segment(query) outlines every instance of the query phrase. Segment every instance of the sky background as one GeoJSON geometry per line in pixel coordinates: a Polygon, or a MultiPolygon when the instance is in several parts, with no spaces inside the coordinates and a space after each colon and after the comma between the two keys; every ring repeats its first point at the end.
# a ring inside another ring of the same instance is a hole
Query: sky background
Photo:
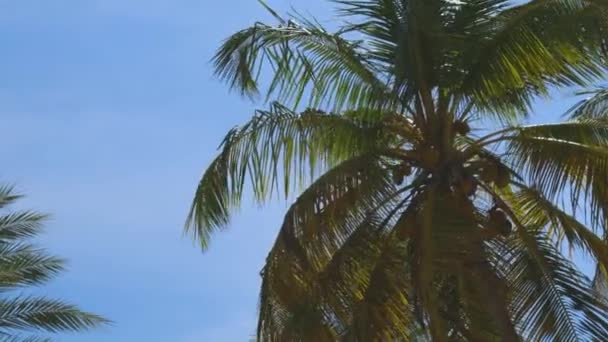
{"type": "MultiPolygon", "coordinates": [[[[273,20],[255,0],[0,0],[0,126],[2,130],[0,181],[13,183],[28,196],[23,205],[53,214],[40,243],[54,253],[69,259],[69,271],[39,292],[79,304],[83,308],[108,317],[116,324],[84,335],[60,335],[59,341],[177,341],[246,341],[255,330],[259,273],[288,203],[275,203],[261,209],[246,204],[227,232],[215,236],[209,251],[204,254],[181,232],[194,189],[203,170],[216,153],[219,142],[230,128],[246,121],[257,104],[230,93],[225,85],[214,79],[209,61],[222,38],[258,20],[273,20]]],[[[332,5],[322,0],[268,0],[272,6],[284,12],[292,6],[305,13],[310,12],[331,26],[332,5]]],[[[561,92],[553,103],[539,103],[534,121],[555,120],[574,99],[569,92],[561,92]]]]}

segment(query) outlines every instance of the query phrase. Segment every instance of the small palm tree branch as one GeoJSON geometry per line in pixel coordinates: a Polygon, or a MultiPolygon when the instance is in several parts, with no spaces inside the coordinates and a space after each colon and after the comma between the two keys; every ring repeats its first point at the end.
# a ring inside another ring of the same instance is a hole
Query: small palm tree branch
{"type": "Polygon", "coordinates": [[[558,123],[531,125],[514,127],[519,135],[543,137],[548,138],[552,138],[590,145],[608,146],[608,121],[601,118],[577,118],[579,119],[558,123]]]}
{"type": "Polygon", "coordinates": [[[15,191],[14,186],[10,185],[1,185],[0,188],[0,208],[2,208],[13,203],[17,200],[23,197],[23,196],[15,193],[15,191]]]}
{"type": "MultiPolygon", "coordinates": [[[[608,115],[608,89],[604,87],[600,87],[590,90],[586,90],[578,93],[578,95],[589,96],[575,105],[564,115],[572,120],[597,120],[601,122],[606,122],[608,115]]],[[[597,265],[595,275],[593,280],[594,288],[605,295],[608,291],[608,283],[606,275],[607,269],[601,265],[597,265]]],[[[597,193],[604,195],[598,195],[604,198],[606,197],[606,189],[599,185],[594,187],[597,193]]],[[[604,227],[608,227],[608,225],[605,221],[601,226],[604,227]]],[[[608,237],[605,233],[604,238],[608,237]]]]}
{"type": "Polygon", "coordinates": [[[377,263],[388,235],[384,231],[385,229],[378,218],[370,217],[363,222],[345,241],[336,252],[332,255],[331,259],[317,275],[318,292],[326,304],[339,321],[342,330],[348,329],[352,322],[357,307],[364,298],[366,289],[369,285],[374,268],[377,263]]]}
{"type": "Polygon", "coordinates": [[[494,131],[475,140],[475,144],[480,145],[485,142],[490,140],[494,140],[495,139],[490,139],[496,137],[501,138],[501,136],[505,136],[507,134],[517,130],[520,127],[507,127],[496,131],[494,131]]]}
{"type": "Polygon", "coordinates": [[[322,268],[336,250],[361,222],[365,221],[369,214],[385,217],[394,204],[395,194],[399,191],[394,185],[390,173],[382,164],[382,159],[372,154],[368,154],[350,159],[340,164],[323,175],[301,194],[286,214],[281,230],[287,232],[286,236],[296,238],[306,251],[306,259],[312,262],[316,270],[322,268]]]}
{"type": "MultiPolygon", "coordinates": [[[[363,222],[332,256],[332,260],[320,271],[305,272],[307,265],[300,263],[286,250],[273,249],[277,254],[288,253],[287,256],[273,257],[264,272],[264,284],[274,284],[272,288],[268,288],[264,293],[271,294],[265,298],[281,302],[288,307],[293,307],[293,302],[306,302],[322,311],[326,326],[330,325],[344,338],[375,336],[402,336],[397,331],[404,332],[403,320],[398,320],[399,314],[394,310],[401,310],[400,306],[393,302],[401,300],[399,296],[393,297],[391,287],[383,281],[379,282],[378,265],[382,261],[381,254],[387,244],[386,227],[382,227],[381,219],[371,216],[363,222]],[[375,304],[368,307],[374,315],[366,315],[365,319],[372,320],[378,328],[371,332],[363,326],[356,325],[364,312],[370,313],[365,308],[370,300],[375,304]],[[291,284],[299,286],[297,290],[291,288],[287,291],[285,279],[291,278],[291,274],[298,274],[297,278],[302,280],[291,284]],[[384,293],[382,302],[376,302],[375,296],[380,292],[384,293]],[[284,274],[281,270],[289,270],[289,274],[284,274]],[[291,262],[295,262],[291,267],[287,264],[291,262]]],[[[403,286],[395,286],[399,291],[403,291],[403,286]]],[[[275,324],[276,328],[285,324],[275,324]]],[[[396,274],[400,269],[393,269],[396,274]]]]}
{"type": "Polygon", "coordinates": [[[0,336],[0,342],[49,342],[53,341],[51,339],[46,337],[33,336],[17,335],[13,335],[7,334],[3,336],[0,336]]]}
{"type": "Polygon", "coordinates": [[[560,208],[547,199],[540,191],[531,188],[525,187],[514,193],[512,200],[512,206],[516,209],[526,226],[540,227],[546,229],[548,237],[556,240],[559,247],[565,238],[570,249],[579,249],[590,255],[599,263],[605,267],[608,266],[608,244],[573,216],[566,213],[560,208]]]}
{"type": "Polygon", "coordinates": [[[206,248],[211,234],[228,223],[231,209],[239,206],[245,184],[249,177],[256,201],[262,202],[270,198],[273,192],[281,187],[287,197],[291,189],[315,177],[318,171],[329,168],[341,161],[357,155],[361,155],[377,148],[377,144],[382,141],[379,126],[362,125],[358,122],[339,115],[327,114],[320,111],[307,111],[301,114],[297,114],[276,103],[269,111],[261,111],[246,125],[229,133],[223,143],[221,152],[204,174],[198,187],[187,222],[186,230],[201,242],[202,247],[206,248]],[[283,178],[281,185],[280,174],[283,178]]]}
{"type": "Polygon", "coordinates": [[[532,184],[537,184],[538,189],[551,200],[568,190],[571,194],[571,205],[574,211],[578,205],[580,196],[584,195],[591,209],[590,216],[593,226],[600,226],[603,219],[603,214],[608,208],[608,200],[605,196],[608,185],[605,181],[608,170],[608,149],[606,149],[605,137],[601,134],[594,134],[599,130],[589,129],[587,135],[581,135],[579,140],[575,137],[581,133],[571,132],[567,133],[566,140],[555,137],[560,135],[541,134],[537,127],[535,134],[530,134],[528,130],[524,129],[510,141],[507,151],[510,159],[515,168],[525,173],[532,184]]]}
{"type": "MultiPolygon", "coordinates": [[[[263,286],[260,304],[260,317],[258,333],[267,337],[273,329],[280,329],[279,322],[274,322],[284,316],[275,317],[277,312],[282,312],[281,306],[292,308],[302,300],[320,280],[313,280],[329,277],[324,270],[337,261],[336,257],[352,238],[359,235],[368,228],[367,215],[374,212],[379,215],[385,211],[384,206],[379,206],[380,201],[388,206],[392,198],[397,191],[380,157],[372,155],[366,155],[345,161],[323,175],[301,194],[288,211],[276,242],[268,258],[263,274],[263,286]],[[298,280],[288,283],[296,275],[298,280]]],[[[334,316],[340,312],[338,307],[333,307],[332,311],[334,316]]],[[[312,297],[318,298],[320,294],[312,297]]]]}
{"type": "Polygon", "coordinates": [[[594,276],[592,281],[593,287],[603,298],[605,302],[608,302],[608,285],[607,268],[602,266],[603,265],[596,265],[594,276]]]}
{"type": "MultiPolygon", "coordinates": [[[[27,241],[41,232],[41,225],[47,216],[31,211],[11,211],[0,214],[0,293],[5,294],[0,300],[0,341],[20,341],[24,342],[46,341],[50,339],[31,335],[23,335],[22,332],[39,331],[53,332],[80,331],[86,330],[110,323],[108,320],[96,315],[81,311],[75,306],[56,300],[47,299],[43,297],[27,297],[23,296],[9,297],[9,291],[28,286],[34,286],[43,284],[55,276],[64,269],[64,260],[48,254],[45,250],[38,248],[27,241]]],[[[13,203],[22,196],[14,194],[12,186],[0,186],[0,208],[13,203]]]]}
{"type": "Polygon", "coordinates": [[[30,245],[18,243],[9,244],[0,244],[0,290],[6,290],[24,286],[39,285],[44,283],[59,273],[64,270],[64,260],[53,256],[48,256],[45,251],[36,249],[30,245]]]}
{"type": "Polygon", "coordinates": [[[560,341],[564,340],[577,341],[600,340],[608,331],[608,317],[605,312],[607,308],[601,301],[586,277],[578,272],[570,262],[561,256],[560,252],[543,236],[542,232],[535,230],[523,230],[518,234],[519,240],[516,244],[520,244],[514,251],[514,258],[512,265],[511,281],[514,289],[513,308],[515,318],[528,340],[537,340],[542,337],[560,341]]]}
{"type": "Polygon", "coordinates": [[[518,126],[510,126],[488,134],[475,140],[472,146],[481,147],[497,143],[500,143],[515,139],[520,134],[531,136],[537,136],[554,138],[581,143],[596,145],[608,145],[608,124],[607,120],[591,118],[585,119],[582,118],[575,121],[570,121],[561,123],[518,126]]]}
{"type": "Polygon", "coordinates": [[[405,103],[413,103],[416,108],[414,115],[419,124],[427,117],[432,117],[437,107],[442,107],[449,102],[450,97],[441,95],[441,106],[437,106],[433,98],[434,93],[448,77],[451,60],[449,56],[455,56],[446,46],[453,37],[442,25],[442,20],[453,17],[453,4],[443,1],[422,1],[414,0],[406,2],[390,0],[373,1],[364,0],[360,1],[336,1],[340,6],[340,14],[357,22],[347,27],[363,35],[369,47],[369,55],[390,85],[405,103]]]}
{"type": "Polygon", "coordinates": [[[285,237],[289,232],[281,231],[268,257],[262,275],[262,288],[260,298],[260,310],[257,334],[261,341],[272,340],[279,337],[294,340],[315,338],[315,331],[334,336],[332,324],[328,321],[320,298],[315,291],[314,281],[317,275],[302,254],[294,250],[294,248],[302,249],[298,241],[292,237],[285,237]]]}
{"type": "Polygon", "coordinates": [[[479,184],[487,193],[491,195],[497,206],[507,214],[516,226],[516,237],[514,241],[525,257],[526,264],[518,270],[516,263],[510,263],[514,268],[510,277],[516,296],[513,300],[513,317],[524,335],[533,340],[535,336],[551,336],[560,340],[585,341],[591,336],[591,340],[600,339],[608,333],[608,322],[607,307],[598,299],[598,295],[593,289],[589,280],[578,272],[555,248],[547,243],[544,236],[537,227],[526,227],[515,206],[485,184],[479,184]],[[553,322],[548,329],[545,322],[553,322]]]}
{"type": "Polygon", "coordinates": [[[0,241],[7,242],[35,236],[36,234],[40,233],[43,223],[48,217],[48,215],[29,211],[15,211],[4,215],[0,215],[0,241]]]}
{"type": "Polygon", "coordinates": [[[382,244],[381,253],[369,275],[369,280],[362,297],[353,308],[353,319],[345,336],[347,340],[368,341],[386,339],[390,340],[409,339],[415,323],[413,312],[414,307],[410,300],[412,296],[412,290],[410,275],[405,265],[407,258],[407,245],[397,243],[393,238],[382,244]]]}
{"type": "Polygon", "coordinates": [[[225,41],[214,58],[216,74],[245,95],[255,95],[259,92],[258,77],[260,68],[269,67],[273,75],[267,94],[267,99],[273,96],[280,101],[297,105],[306,89],[311,89],[309,106],[317,107],[330,102],[336,111],[346,106],[352,108],[368,107],[375,101],[397,100],[388,90],[385,85],[376,75],[375,67],[367,57],[368,53],[364,47],[357,43],[344,39],[341,32],[331,33],[317,23],[303,18],[281,18],[278,26],[272,26],[261,23],[237,32],[225,41]]]}
{"type": "MultiPolygon", "coordinates": [[[[375,165],[374,156],[366,156],[344,162],[324,175],[303,193],[289,211],[264,271],[264,287],[261,307],[265,311],[261,315],[260,327],[261,332],[270,326],[277,326],[277,323],[268,324],[277,310],[273,302],[282,302],[289,306],[289,302],[308,294],[308,302],[321,301],[318,305],[325,308],[326,315],[333,318],[331,324],[341,326],[343,330],[351,324],[350,314],[356,306],[356,302],[362,298],[372,268],[379,253],[375,253],[385,234],[391,223],[395,210],[384,209],[394,207],[398,210],[404,203],[390,204],[401,190],[396,190],[385,170],[375,165]],[[295,283],[302,286],[298,296],[292,296],[294,283],[289,291],[272,289],[272,285],[284,288],[286,275],[279,276],[271,270],[289,270],[290,275],[297,274],[299,281],[295,283]],[[335,190],[350,187],[351,195],[346,192],[341,194],[335,190]],[[280,300],[276,298],[276,293],[285,293],[286,299],[280,300]],[[270,280],[272,276],[278,276],[279,283],[270,280]],[[318,212],[319,200],[323,201],[322,210],[318,212]],[[332,232],[337,229],[340,233],[337,237],[332,232]],[[348,187],[344,187],[343,179],[347,180],[348,187]],[[384,206],[378,206],[378,202],[382,202],[384,206]],[[314,229],[312,234],[306,230],[314,229]]],[[[396,323],[385,327],[390,330],[404,325],[396,323]]]]}
{"type": "Polygon", "coordinates": [[[74,306],[59,301],[38,297],[18,297],[11,299],[6,299],[0,300],[0,329],[17,330],[25,330],[29,329],[38,330],[42,330],[50,332],[71,331],[78,331],[85,330],[109,323],[110,322],[99,316],[81,311],[74,306]]]}
{"type": "Polygon", "coordinates": [[[598,52],[601,41],[601,29],[595,23],[606,19],[606,7],[600,10],[590,8],[587,1],[576,1],[578,6],[570,6],[568,1],[550,1],[538,0],[531,1],[502,12],[494,18],[494,33],[488,35],[489,39],[482,43],[475,58],[469,58],[473,62],[468,69],[468,77],[464,80],[462,88],[482,110],[509,112],[527,110],[534,96],[547,94],[549,85],[567,86],[574,85],[585,86],[588,82],[600,79],[604,69],[602,56],[598,52]],[[564,31],[563,27],[573,27],[564,31]]]}
{"type": "Polygon", "coordinates": [[[595,119],[606,120],[608,117],[608,88],[602,87],[596,89],[579,92],[578,95],[583,95],[588,97],[580,101],[570,108],[565,114],[565,116],[572,120],[589,119],[595,119]]]}

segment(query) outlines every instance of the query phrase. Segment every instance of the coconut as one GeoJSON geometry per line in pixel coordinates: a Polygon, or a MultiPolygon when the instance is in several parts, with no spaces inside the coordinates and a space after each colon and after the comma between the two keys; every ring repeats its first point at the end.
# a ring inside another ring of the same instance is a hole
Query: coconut
{"type": "Polygon", "coordinates": [[[486,227],[482,228],[484,229],[481,229],[480,235],[482,239],[486,240],[490,240],[495,238],[499,233],[499,232],[493,229],[490,229],[486,227]]]}
{"type": "Polygon", "coordinates": [[[401,168],[397,168],[392,171],[392,175],[393,181],[396,185],[400,185],[403,183],[405,175],[403,174],[403,170],[399,169],[401,168]]]}
{"type": "Polygon", "coordinates": [[[405,162],[398,165],[397,165],[392,168],[392,174],[393,180],[395,184],[400,185],[403,183],[405,177],[409,176],[412,172],[412,168],[410,164],[409,164],[405,162]]]}
{"type": "Polygon", "coordinates": [[[499,173],[498,167],[494,161],[492,161],[486,160],[481,168],[480,173],[480,178],[486,183],[492,183],[496,181],[498,177],[498,173],[499,173]]]}
{"type": "Polygon", "coordinates": [[[505,237],[511,234],[512,230],[512,224],[507,218],[501,225],[497,227],[499,233],[505,237]]]}
{"type": "Polygon", "coordinates": [[[503,188],[509,185],[510,183],[510,173],[508,169],[502,166],[497,168],[497,175],[495,183],[499,188],[503,188]]]}
{"type": "Polygon", "coordinates": [[[486,224],[486,228],[495,230],[502,235],[505,236],[509,235],[512,231],[512,224],[508,219],[506,214],[501,210],[495,207],[489,210],[488,220],[486,224]]]}
{"type": "Polygon", "coordinates": [[[463,135],[469,134],[471,130],[470,127],[466,121],[458,120],[454,122],[454,129],[458,134],[463,135]]]}
{"type": "Polygon", "coordinates": [[[460,181],[459,186],[460,184],[460,191],[467,196],[471,196],[475,193],[477,189],[477,185],[474,178],[471,175],[465,174],[460,181]]]}

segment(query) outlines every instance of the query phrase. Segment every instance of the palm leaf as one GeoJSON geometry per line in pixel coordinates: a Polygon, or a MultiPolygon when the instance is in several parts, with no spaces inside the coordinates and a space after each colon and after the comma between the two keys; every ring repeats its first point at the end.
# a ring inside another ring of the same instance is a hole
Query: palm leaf
{"type": "Polygon", "coordinates": [[[579,95],[586,96],[586,98],[580,101],[570,108],[570,110],[565,114],[572,119],[606,119],[608,116],[608,89],[600,87],[600,88],[580,92],[576,94],[579,95]]]}
{"type": "Polygon", "coordinates": [[[64,270],[64,260],[53,256],[49,256],[42,250],[38,250],[29,245],[16,243],[18,244],[0,244],[0,289],[5,290],[17,287],[36,285],[43,284],[60,272],[64,270]]]}
{"type": "Polygon", "coordinates": [[[13,212],[0,216],[0,240],[6,242],[35,236],[37,234],[41,232],[42,224],[48,217],[48,215],[27,211],[13,211],[13,212]]]}
{"type": "Polygon", "coordinates": [[[270,111],[261,111],[246,125],[229,133],[223,142],[222,151],[203,176],[197,190],[188,221],[187,230],[206,248],[210,234],[228,223],[231,209],[238,206],[242,197],[245,183],[248,178],[256,198],[260,203],[272,196],[273,191],[281,188],[287,197],[291,189],[315,177],[318,172],[350,157],[363,154],[374,149],[379,139],[378,126],[362,126],[358,122],[339,115],[327,114],[320,111],[308,111],[301,114],[297,114],[279,105],[274,105],[270,111]]]}
{"type": "Polygon", "coordinates": [[[99,316],[81,311],[72,305],[66,304],[60,301],[52,300],[40,297],[18,297],[11,299],[6,299],[0,300],[0,329],[7,330],[44,330],[49,332],[70,331],[77,331],[86,330],[104,324],[108,324],[107,320],[99,316]]]}
{"type": "Polygon", "coordinates": [[[578,341],[601,340],[608,332],[608,319],[606,308],[593,289],[589,280],[577,271],[571,263],[563,258],[560,254],[542,235],[528,232],[520,229],[520,236],[525,236],[522,240],[520,249],[514,252],[516,256],[512,266],[512,280],[516,295],[513,301],[514,314],[524,335],[530,340],[547,339],[558,341],[578,341]]]}
{"type": "Polygon", "coordinates": [[[602,265],[608,265],[608,244],[583,224],[544,197],[540,191],[528,188],[524,188],[514,194],[512,202],[514,207],[518,209],[518,213],[523,219],[523,223],[528,226],[541,227],[547,230],[547,237],[555,239],[557,247],[565,240],[567,242],[570,249],[577,249],[590,255],[602,265]]]}
{"type": "Polygon", "coordinates": [[[384,96],[390,96],[382,81],[377,78],[373,65],[366,60],[367,52],[361,45],[344,39],[341,32],[331,33],[314,21],[301,18],[282,18],[274,11],[270,11],[279,21],[279,25],[274,26],[258,23],[251,27],[241,30],[226,40],[215,56],[214,61],[217,75],[230,83],[231,87],[239,90],[242,94],[252,96],[259,92],[258,77],[262,68],[269,68],[274,74],[267,92],[267,98],[276,95],[276,100],[297,105],[307,89],[311,91],[309,105],[316,107],[329,102],[335,110],[345,106],[358,108],[384,96]]]}
{"type": "Polygon", "coordinates": [[[516,234],[508,242],[510,247],[503,250],[500,257],[504,260],[501,264],[514,292],[511,307],[514,319],[522,336],[532,340],[548,338],[552,340],[576,341],[599,340],[608,333],[608,316],[605,304],[594,289],[590,280],[579,272],[570,261],[566,260],[555,246],[547,239],[546,235],[534,221],[527,221],[517,204],[511,203],[509,194],[505,195],[484,187],[500,208],[506,211],[514,222],[516,227],[516,234]]]}
{"type": "MultiPolygon", "coordinates": [[[[0,214],[0,292],[4,295],[0,299],[0,341],[16,341],[27,342],[48,341],[48,338],[19,334],[23,331],[35,331],[40,330],[48,332],[71,331],[80,331],[85,330],[109,323],[109,321],[99,316],[81,311],[75,306],[56,300],[52,300],[41,297],[27,297],[17,296],[11,298],[8,291],[23,287],[40,285],[45,283],[64,269],[64,260],[50,255],[45,251],[34,246],[28,240],[40,233],[42,222],[48,216],[30,211],[17,211],[0,214]]],[[[12,204],[22,196],[14,195],[12,187],[0,186],[0,208],[8,204],[12,204]]]]}
{"type": "Polygon", "coordinates": [[[472,62],[468,69],[468,76],[463,82],[463,91],[485,110],[499,113],[528,110],[534,96],[547,94],[550,86],[584,86],[593,81],[600,79],[604,70],[603,57],[598,51],[603,43],[602,33],[604,28],[598,23],[605,22],[607,6],[599,2],[580,1],[576,0],[552,1],[534,0],[502,11],[493,20],[494,25],[488,39],[482,40],[476,56],[468,59],[472,62]]]}
{"type": "Polygon", "coordinates": [[[8,336],[0,336],[0,342],[49,342],[53,341],[50,338],[34,336],[16,335],[12,336],[12,335],[8,336]]]}
{"type": "Polygon", "coordinates": [[[581,194],[586,194],[590,209],[591,222],[597,227],[602,221],[604,212],[608,207],[608,203],[605,196],[606,190],[605,176],[608,171],[608,127],[605,123],[594,120],[577,122],[552,125],[533,126],[521,129],[517,135],[513,137],[508,148],[508,152],[516,168],[526,173],[530,181],[552,200],[561,194],[566,194],[568,190],[571,195],[571,207],[576,210],[581,194]]]}
{"type": "MultiPolygon", "coordinates": [[[[268,258],[263,274],[259,335],[272,336],[272,331],[280,331],[285,328],[284,315],[276,316],[276,312],[284,312],[283,306],[302,306],[301,301],[307,299],[307,303],[317,303],[320,298],[310,298],[310,291],[317,286],[316,281],[325,284],[319,291],[331,291],[334,297],[328,296],[329,303],[325,303],[324,311],[330,310],[335,317],[342,320],[341,326],[345,325],[345,310],[342,306],[356,298],[357,284],[365,279],[348,278],[338,281],[341,270],[357,268],[359,276],[364,276],[363,264],[345,264],[351,260],[344,257],[356,251],[363,253],[363,248],[368,249],[374,235],[369,229],[368,213],[377,210],[381,203],[387,204],[395,195],[395,190],[388,173],[377,156],[365,155],[341,163],[314,182],[296,201],[288,211],[276,243],[268,258]],[[335,298],[338,293],[341,299],[335,298]]],[[[331,325],[339,324],[334,320],[331,325]]]]}
{"type": "Polygon", "coordinates": [[[13,203],[22,197],[22,195],[16,194],[14,190],[14,186],[8,185],[3,185],[1,186],[0,187],[0,208],[2,208],[13,203]]]}

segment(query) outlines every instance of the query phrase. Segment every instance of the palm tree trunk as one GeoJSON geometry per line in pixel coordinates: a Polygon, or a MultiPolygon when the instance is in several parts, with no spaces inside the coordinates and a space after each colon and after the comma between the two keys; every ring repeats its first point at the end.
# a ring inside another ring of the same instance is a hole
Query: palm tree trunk
{"type": "Polygon", "coordinates": [[[487,306],[486,309],[489,315],[490,314],[495,325],[496,331],[505,342],[516,342],[521,340],[512,321],[508,310],[509,304],[507,300],[507,289],[505,283],[496,275],[487,262],[483,261],[476,264],[475,270],[478,281],[477,283],[480,294],[487,306]]]}

